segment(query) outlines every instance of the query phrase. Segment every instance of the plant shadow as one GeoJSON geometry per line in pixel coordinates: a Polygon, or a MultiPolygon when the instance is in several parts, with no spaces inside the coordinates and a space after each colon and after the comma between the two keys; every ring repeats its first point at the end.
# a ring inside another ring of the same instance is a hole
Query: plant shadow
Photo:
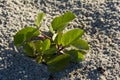
{"type": "MultiPolygon", "coordinates": [[[[20,52],[21,53],[16,52],[16,50],[14,48],[13,42],[9,44],[9,49],[5,49],[1,50],[0,57],[0,80],[31,80],[48,79],[49,75],[49,71],[48,73],[47,68],[45,65],[41,64],[34,63],[36,62],[31,59],[25,56],[20,52]]],[[[4,47],[0,47],[1,49],[4,47]]]]}
{"type": "MultiPolygon", "coordinates": [[[[86,64],[86,66],[80,62],[81,63],[72,63],[64,70],[60,72],[52,73],[50,75],[49,80],[63,80],[72,79],[72,76],[74,80],[82,80],[86,79],[87,76],[87,79],[94,80],[99,80],[101,75],[103,74],[101,73],[100,72],[97,68],[96,66],[96,69],[93,69],[89,68],[86,64]]],[[[88,63],[89,65],[89,62],[88,63]]]]}

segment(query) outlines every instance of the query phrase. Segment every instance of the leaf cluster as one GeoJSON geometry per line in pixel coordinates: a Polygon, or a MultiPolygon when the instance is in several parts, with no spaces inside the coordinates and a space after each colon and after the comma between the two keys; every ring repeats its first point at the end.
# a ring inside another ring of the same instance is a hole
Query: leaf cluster
{"type": "Polygon", "coordinates": [[[85,55],[87,50],[89,50],[89,48],[88,44],[85,40],[81,39],[81,37],[84,33],[84,31],[83,30],[78,28],[72,29],[68,31],[64,32],[63,31],[69,22],[76,18],[76,16],[71,12],[67,12],[60,16],[54,18],[49,27],[49,31],[48,33],[52,35],[48,35],[39,30],[41,26],[41,21],[45,15],[42,11],[42,13],[39,13],[37,17],[35,22],[35,26],[29,26],[18,31],[14,37],[14,43],[17,48],[21,46],[23,47],[24,53],[25,55],[35,59],[38,63],[43,63],[43,62],[47,64],[48,66],[49,71],[54,72],[56,72],[62,70],[71,62],[75,62],[75,63],[81,60],[85,60],[84,55],[85,55]]]}

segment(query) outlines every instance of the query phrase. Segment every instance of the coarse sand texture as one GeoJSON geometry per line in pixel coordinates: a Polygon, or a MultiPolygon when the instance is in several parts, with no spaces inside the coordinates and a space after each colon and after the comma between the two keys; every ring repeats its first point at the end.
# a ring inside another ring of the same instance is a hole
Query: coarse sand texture
{"type": "Polygon", "coordinates": [[[0,80],[120,80],[120,0],[0,0],[0,80]],[[46,14],[42,23],[43,26],[40,28],[44,31],[48,31],[48,27],[47,27],[53,19],[53,18],[66,12],[66,11],[70,11],[74,13],[76,15],[76,19],[70,23],[70,24],[66,30],[72,28],[79,28],[84,29],[85,33],[83,37],[88,42],[90,46],[90,49],[88,53],[85,57],[85,61],[74,64],[71,63],[66,69],[60,72],[54,73],[52,73],[48,72],[47,66],[46,66],[42,64],[37,64],[36,62],[29,58],[23,55],[23,51],[21,50],[16,50],[14,46],[14,42],[13,40],[14,36],[18,31],[26,26],[30,25],[34,25],[34,21],[38,13],[43,12],[46,14]]]}

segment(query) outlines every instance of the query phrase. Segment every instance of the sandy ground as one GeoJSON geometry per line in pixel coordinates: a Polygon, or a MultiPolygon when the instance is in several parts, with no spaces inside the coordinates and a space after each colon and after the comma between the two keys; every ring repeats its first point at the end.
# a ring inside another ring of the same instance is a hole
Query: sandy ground
{"type": "Polygon", "coordinates": [[[120,80],[120,0],[0,0],[0,80],[120,80]],[[14,47],[13,41],[13,37],[17,31],[18,31],[23,28],[27,25],[34,25],[34,21],[37,14],[42,11],[47,15],[45,16],[43,23],[42,30],[48,31],[47,25],[50,25],[51,20],[56,16],[60,15],[67,11],[70,11],[76,14],[77,18],[72,22],[71,22],[69,27],[67,28],[81,28],[85,31],[85,35],[82,37],[85,39],[89,42],[90,48],[91,48],[86,56],[86,60],[77,64],[70,64],[66,70],[56,73],[52,73],[48,72],[47,67],[44,65],[35,63],[33,60],[28,58],[23,55],[22,56],[22,51],[17,52],[14,47]]]}

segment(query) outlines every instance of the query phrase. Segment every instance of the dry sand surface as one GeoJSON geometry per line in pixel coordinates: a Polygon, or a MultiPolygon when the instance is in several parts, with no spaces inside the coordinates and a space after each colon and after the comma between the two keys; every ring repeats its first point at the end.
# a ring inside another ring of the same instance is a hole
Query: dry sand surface
{"type": "Polygon", "coordinates": [[[120,0],[0,0],[0,80],[120,80],[120,0]],[[23,28],[27,25],[34,25],[34,21],[37,14],[42,11],[46,14],[46,16],[43,21],[43,26],[40,28],[43,30],[48,31],[47,25],[50,25],[51,20],[56,16],[60,15],[67,11],[70,11],[76,14],[77,18],[73,21],[70,24],[69,28],[81,28],[85,31],[85,35],[82,37],[89,42],[90,48],[89,52],[86,56],[86,60],[77,64],[70,64],[66,70],[56,73],[52,73],[48,72],[47,68],[45,65],[36,63],[31,59],[22,55],[22,51],[17,52],[14,47],[13,41],[13,37],[17,31],[18,31],[23,28]]]}

